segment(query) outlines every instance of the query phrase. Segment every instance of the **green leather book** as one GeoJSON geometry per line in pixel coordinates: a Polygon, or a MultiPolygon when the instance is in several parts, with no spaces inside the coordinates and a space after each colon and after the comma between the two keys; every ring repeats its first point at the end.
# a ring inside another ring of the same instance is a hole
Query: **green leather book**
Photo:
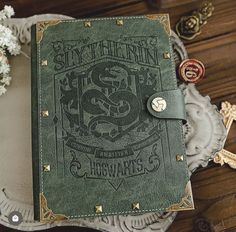
{"type": "Polygon", "coordinates": [[[193,205],[182,132],[182,123],[185,118],[185,106],[182,94],[177,85],[170,36],[169,16],[165,14],[130,17],[121,17],[40,22],[32,27],[32,103],[33,171],[35,218],[41,221],[50,221],[88,217],[129,214],[140,214],[156,211],[168,211],[193,209],[193,205]]]}

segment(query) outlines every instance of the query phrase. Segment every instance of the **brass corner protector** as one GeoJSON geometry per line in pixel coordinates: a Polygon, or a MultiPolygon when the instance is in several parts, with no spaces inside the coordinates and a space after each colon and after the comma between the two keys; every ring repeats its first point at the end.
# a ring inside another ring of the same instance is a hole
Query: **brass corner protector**
{"type": "Polygon", "coordinates": [[[171,33],[171,29],[170,24],[169,14],[148,14],[144,16],[150,20],[157,20],[163,25],[166,32],[170,37],[171,33]]]}
{"type": "Polygon", "coordinates": [[[41,39],[42,41],[44,31],[50,26],[56,25],[60,23],[62,21],[60,20],[51,20],[49,21],[41,21],[36,23],[36,43],[40,43],[41,39]]]}
{"type": "MultiPolygon", "coordinates": [[[[222,103],[220,113],[221,113],[223,117],[223,121],[226,128],[226,134],[228,135],[229,132],[232,125],[235,120],[236,123],[236,105],[232,105],[228,102],[226,101],[222,103]]],[[[219,163],[222,167],[226,162],[231,168],[236,169],[236,154],[233,153],[223,148],[223,149],[216,154],[213,160],[214,160],[215,163],[219,163]]],[[[225,142],[227,138],[227,136],[226,135],[225,142]]]]}
{"type": "Polygon", "coordinates": [[[194,210],[194,205],[192,193],[191,182],[189,181],[186,186],[184,194],[180,202],[172,205],[167,208],[166,211],[170,212],[175,211],[194,210]]]}
{"type": "Polygon", "coordinates": [[[47,201],[47,200],[43,192],[41,192],[39,196],[40,200],[40,222],[51,222],[65,220],[66,220],[69,218],[62,214],[54,214],[52,210],[48,208],[47,201]]]}

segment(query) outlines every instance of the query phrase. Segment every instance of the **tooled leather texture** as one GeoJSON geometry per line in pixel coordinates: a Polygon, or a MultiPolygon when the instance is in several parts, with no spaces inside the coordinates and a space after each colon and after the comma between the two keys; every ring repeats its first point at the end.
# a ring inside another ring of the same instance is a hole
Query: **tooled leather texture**
{"type": "MultiPolygon", "coordinates": [[[[186,169],[186,162],[176,162],[176,154],[185,154],[182,135],[181,119],[169,120],[164,117],[160,119],[150,114],[147,108],[147,101],[149,97],[158,92],[169,91],[177,89],[173,59],[163,59],[163,53],[168,52],[172,55],[171,47],[168,33],[159,19],[151,20],[144,16],[123,18],[123,25],[117,25],[116,18],[89,19],[91,27],[84,27],[84,20],[65,21],[49,27],[43,33],[43,38],[37,46],[37,67],[33,67],[38,80],[38,122],[39,128],[37,141],[39,146],[38,154],[34,154],[39,160],[38,176],[41,190],[47,200],[47,206],[53,213],[62,214],[69,218],[109,215],[116,214],[137,214],[153,211],[163,211],[171,205],[180,202],[186,185],[189,179],[186,169]],[[141,208],[137,211],[131,207],[133,202],[139,202],[141,208]],[[95,213],[95,205],[102,205],[103,211],[99,214],[95,213]],[[43,172],[42,167],[46,164],[50,164],[51,172],[43,172]],[[43,110],[49,110],[49,117],[40,116],[43,110]],[[47,66],[40,65],[41,59],[47,59],[47,66]]],[[[38,197],[39,193],[35,190],[34,194],[38,197]]],[[[175,112],[179,111],[176,105],[175,112]]]]}

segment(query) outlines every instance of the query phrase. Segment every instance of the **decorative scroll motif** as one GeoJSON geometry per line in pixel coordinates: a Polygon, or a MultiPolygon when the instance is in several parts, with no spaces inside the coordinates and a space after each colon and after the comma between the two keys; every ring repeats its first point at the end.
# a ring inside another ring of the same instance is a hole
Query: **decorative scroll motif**
{"type": "Polygon", "coordinates": [[[161,24],[163,24],[165,30],[168,35],[172,34],[171,33],[170,23],[169,16],[168,14],[153,14],[149,15],[146,15],[147,18],[151,20],[159,20],[161,24]]]}
{"type": "Polygon", "coordinates": [[[142,215],[138,215],[132,216],[134,215],[123,216],[119,215],[121,216],[114,217],[114,224],[118,226],[119,228],[120,229],[115,231],[124,232],[136,232],[140,231],[147,232],[162,232],[166,231],[167,227],[168,227],[167,222],[167,220],[174,220],[175,217],[177,213],[175,212],[164,212],[166,213],[158,212],[155,212],[151,213],[147,213],[142,215]]]}
{"type": "Polygon", "coordinates": [[[183,126],[184,132],[184,137],[186,149],[187,159],[188,166],[190,171],[193,172],[200,166],[204,167],[207,166],[208,162],[214,158],[215,154],[223,148],[224,141],[226,136],[226,130],[223,121],[223,117],[218,111],[216,106],[211,104],[209,95],[204,97],[200,95],[196,88],[194,84],[189,84],[187,85],[183,84],[179,86],[183,92],[185,100],[187,117],[187,123],[183,126]]]}
{"type": "Polygon", "coordinates": [[[48,208],[47,201],[47,200],[42,192],[41,194],[40,192],[40,206],[41,210],[40,213],[40,217],[42,222],[48,222],[48,221],[52,222],[56,221],[65,220],[69,218],[64,215],[60,214],[54,214],[52,210],[48,208]]]}
{"type": "Polygon", "coordinates": [[[185,193],[180,202],[172,205],[169,207],[167,209],[168,212],[173,211],[180,211],[194,209],[194,204],[192,196],[191,183],[190,181],[189,181],[186,186],[185,193]]]}
{"type": "Polygon", "coordinates": [[[36,42],[39,43],[40,43],[40,42],[42,39],[44,31],[50,26],[55,25],[61,22],[61,20],[49,20],[51,21],[46,21],[38,22],[36,25],[36,42]]]}
{"type": "Polygon", "coordinates": [[[36,15],[26,18],[15,18],[7,19],[2,22],[1,23],[11,29],[12,32],[13,30],[13,34],[18,38],[19,42],[23,44],[24,45],[29,44],[31,40],[31,29],[30,31],[31,26],[41,21],[58,20],[65,20],[74,19],[71,17],[63,15],[51,14],[43,14],[41,15],[36,15]]]}
{"type": "MultiPolygon", "coordinates": [[[[228,101],[224,102],[223,101],[220,112],[223,115],[224,119],[224,123],[226,127],[227,133],[228,134],[231,127],[234,121],[236,121],[236,105],[231,105],[228,101]]],[[[221,166],[226,163],[227,163],[231,168],[236,169],[236,154],[226,150],[227,149],[222,149],[214,158],[214,162],[217,163],[221,164],[221,166]]]]}
{"type": "Polygon", "coordinates": [[[77,159],[76,154],[73,150],[70,151],[73,158],[70,164],[70,173],[76,178],[100,179],[104,180],[105,178],[110,184],[114,190],[118,190],[125,178],[129,178],[131,177],[145,175],[149,173],[155,172],[159,169],[160,163],[160,159],[157,152],[157,144],[152,145],[152,151],[148,154],[141,151],[138,153],[136,157],[132,157],[135,155],[130,154],[131,158],[126,159],[121,162],[119,159],[114,163],[113,159],[110,161],[106,159],[102,159],[102,157],[93,157],[89,158],[89,166],[86,170],[82,165],[82,162],[80,162],[79,158],[82,160],[81,156],[77,159]],[[143,154],[145,157],[140,156],[143,154]]]}

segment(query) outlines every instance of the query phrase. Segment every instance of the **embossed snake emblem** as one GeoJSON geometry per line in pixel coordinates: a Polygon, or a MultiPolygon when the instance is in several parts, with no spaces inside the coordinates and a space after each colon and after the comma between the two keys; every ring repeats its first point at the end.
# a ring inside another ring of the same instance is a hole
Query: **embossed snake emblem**
{"type": "Polygon", "coordinates": [[[117,126],[120,131],[122,126],[125,126],[130,124],[137,118],[140,111],[140,105],[138,100],[136,96],[132,93],[131,86],[131,72],[126,66],[119,63],[113,62],[102,62],[92,67],[91,72],[91,78],[95,88],[89,89],[85,92],[83,94],[81,98],[81,103],[82,107],[85,111],[93,116],[88,125],[88,127],[93,134],[100,137],[103,133],[97,131],[101,131],[104,129],[97,130],[97,127],[102,126],[108,125],[112,124],[117,126]],[[96,86],[101,87],[96,89],[96,86]]]}

